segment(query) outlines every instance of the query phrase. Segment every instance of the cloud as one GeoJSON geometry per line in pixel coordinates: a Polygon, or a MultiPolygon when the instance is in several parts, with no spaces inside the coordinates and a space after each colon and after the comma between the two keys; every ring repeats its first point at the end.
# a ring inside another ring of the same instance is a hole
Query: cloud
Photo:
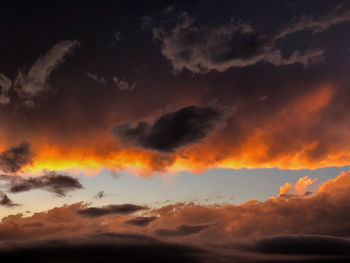
{"type": "Polygon", "coordinates": [[[346,238],[342,238],[330,236],[314,235],[287,235],[285,236],[280,236],[266,237],[257,239],[251,249],[257,252],[267,254],[285,254],[292,255],[290,254],[311,255],[350,255],[350,240],[346,238]]]}
{"type": "Polygon", "coordinates": [[[158,229],[154,232],[158,235],[161,236],[168,236],[173,237],[182,236],[186,236],[196,234],[201,232],[209,227],[208,225],[181,225],[174,229],[158,229]]]}
{"type": "Polygon", "coordinates": [[[152,27],[153,23],[153,18],[149,16],[143,16],[141,19],[141,26],[142,30],[145,30],[143,31],[150,29],[152,27]]]}
{"type": "Polygon", "coordinates": [[[91,207],[83,209],[82,209],[76,212],[83,217],[99,217],[107,215],[116,214],[130,214],[138,211],[148,209],[145,207],[132,204],[123,204],[119,205],[110,205],[102,207],[91,207]]]}
{"type": "Polygon", "coordinates": [[[22,167],[31,163],[34,156],[33,152],[31,152],[30,148],[30,144],[26,142],[24,142],[20,144],[21,145],[10,147],[12,148],[7,149],[1,153],[0,154],[0,170],[1,170],[6,173],[15,173],[19,171],[22,167]]]}
{"type": "Polygon", "coordinates": [[[94,197],[95,199],[99,199],[103,198],[105,194],[104,195],[104,191],[101,191],[97,193],[94,197]]]}
{"type": "Polygon", "coordinates": [[[133,219],[129,220],[124,223],[129,224],[142,227],[146,226],[153,221],[157,219],[157,217],[152,216],[150,217],[137,217],[133,219]]]}
{"type": "Polygon", "coordinates": [[[57,194],[59,196],[66,196],[67,192],[72,191],[83,188],[78,179],[72,177],[66,174],[60,174],[54,171],[50,171],[41,176],[35,177],[24,177],[4,175],[0,175],[0,180],[6,180],[8,184],[7,186],[9,192],[14,193],[24,192],[36,189],[40,189],[57,194]]]}
{"type": "Polygon", "coordinates": [[[159,117],[152,123],[148,123],[144,121],[139,122],[136,126],[132,127],[129,122],[115,125],[111,131],[112,135],[118,138],[123,142],[130,145],[154,150],[161,152],[173,152],[178,148],[190,144],[195,143],[207,136],[215,127],[216,123],[221,120],[222,114],[219,110],[212,106],[201,107],[192,105],[177,110],[173,112],[167,113],[159,117]]]}
{"type": "Polygon", "coordinates": [[[121,32],[120,31],[116,31],[114,32],[113,33],[114,43],[120,41],[121,39],[121,32]]]}
{"type": "Polygon", "coordinates": [[[104,79],[106,78],[100,77],[98,75],[91,73],[87,72],[89,73],[86,73],[86,76],[95,81],[105,85],[106,83],[107,85],[107,81],[104,79]]]}
{"type": "Polygon", "coordinates": [[[314,179],[307,177],[309,176],[305,176],[301,178],[300,178],[297,182],[294,187],[298,194],[304,194],[309,186],[315,182],[316,182],[318,178],[314,178],[314,179]]]}
{"type": "Polygon", "coordinates": [[[17,206],[19,205],[17,204],[13,203],[6,194],[1,191],[0,192],[0,206],[12,207],[17,206]]]}
{"type": "Polygon", "coordinates": [[[19,262],[23,261],[36,262],[52,262],[52,258],[56,262],[76,263],[77,262],[103,263],[122,262],[128,262],[132,263],[141,262],[167,262],[171,263],[184,262],[192,262],[194,263],[201,262],[200,257],[205,255],[205,251],[195,247],[187,245],[165,243],[160,241],[156,242],[148,241],[140,242],[133,240],[130,242],[124,243],[108,239],[96,240],[87,237],[83,237],[79,239],[59,240],[54,239],[31,243],[28,242],[21,245],[15,245],[8,249],[4,249],[0,250],[0,257],[6,262],[19,262]]]}
{"type": "Polygon", "coordinates": [[[281,29],[276,35],[275,38],[278,39],[294,33],[307,30],[311,30],[314,34],[322,32],[333,26],[337,25],[343,22],[350,21],[350,10],[346,9],[347,8],[341,5],[338,5],[330,12],[324,16],[319,17],[303,15],[304,16],[294,18],[290,23],[290,24],[281,29]]]}
{"type": "Polygon", "coordinates": [[[9,103],[10,101],[10,94],[9,96],[10,89],[12,85],[12,81],[4,75],[5,74],[0,73],[0,105],[5,105],[9,103]]]}
{"type": "Polygon", "coordinates": [[[121,91],[131,91],[136,87],[137,81],[136,81],[132,83],[130,83],[126,81],[122,80],[119,78],[115,76],[114,75],[112,79],[114,83],[121,91]]]}
{"type": "Polygon", "coordinates": [[[39,57],[34,63],[30,69],[26,72],[20,71],[15,80],[14,83],[17,91],[21,97],[28,101],[30,101],[39,94],[49,89],[49,85],[47,82],[51,74],[58,66],[64,62],[64,57],[74,49],[80,46],[79,41],[75,40],[62,40],[56,44],[44,55],[39,57]]]}
{"type": "Polygon", "coordinates": [[[194,25],[195,20],[186,13],[183,13],[180,17],[180,21],[172,30],[168,31],[161,27],[153,27],[153,38],[161,43],[161,53],[170,61],[175,72],[180,72],[185,69],[194,73],[203,74],[212,70],[223,72],[233,67],[243,67],[250,66],[262,61],[278,66],[300,63],[305,66],[323,60],[324,52],[322,49],[310,48],[304,51],[296,50],[288,57],[282,56],[282,51],[278,46],[276,42],[280,39],[290,34],[309,29],[315,33],[319,33],[334,25],[350,20],[350,11],[338,6],[327,15],[317,18],[305,16],[300,18],[296,18],[287,26],[276,32],[269,35],[258,34],[249,23],[232,19],[230,23],[213,27],[198,27],[194,25]]]}

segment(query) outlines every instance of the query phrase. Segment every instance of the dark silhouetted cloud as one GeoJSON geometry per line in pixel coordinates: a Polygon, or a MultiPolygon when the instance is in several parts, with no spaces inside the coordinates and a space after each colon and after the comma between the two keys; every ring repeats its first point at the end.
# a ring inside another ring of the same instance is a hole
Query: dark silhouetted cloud
{"type": "Polygon", "coordinates": [[[12,147],[4,151],[0,154],[0,170],[1,170],[6,173],[14,173],[18,171],[24,166],[31,163],[34,155],[31,151],[30,148],[30,144],[26,142],[24,142],[20,144],[20,145],[12,147]]]}
{"type": "Polygon", "coordinates": [[[124,223],[129,224],[142,227],[145,226],[146,226],[153,221],[157,219],[158,218],[153,216],[151,217],[137,217],[133,219],[129,220],[124,223]]]}
{"type": "Polygon", "coordinates": [[[101,191],[97,193],[94,197],[95,199],[99,199],[103,198],[105,194],[104,195],[104,191],[101,191]]]}
{"type": "Polygon", "coordinates": [[[167,113],[159,117],[152,123],[148,123],[144,121],[139,122],[136,126],[132,127],[130,123],[128,122],[116,125],[112,129],[112,134],[117,137],[123,142],[130,145],[155,150],[162,152],[172,152],[180,147],[197,142],[207,136],[214,128],[216,123],[221,120],[222,114],[219,110],[212,106],[201,107],[192,105],[185,107],[173,112],[167,113]]]}
{"type": "Polygon", "coordinates": [[[1,191],[0,192],[0,206],[12,207],[17,206],[19,205],[14,203],[13,202],[13,201],[9,199],[9,198],[6,194],[1,191]]]}
{"type": "Polygon", "coordinates": [[[52,192],[60,196],[66,196],[67,192],[76,190],[77,189],[82,189],[83,187],[77,178],[74,178],[66,174],[60,174],[54,171],[51,171],[41,176],[35,177],[24,177],[4,175],[0,175],[0,180],[6,180],[8,184],[8,191],[12,193],[16,193],[28,191],[36,189],[40,189],[45,190],[49,192],[52,192]]]}
{"type": "Polygon", "coordinates": [[[85,217],[97,217],[114,214],[129,214],[142,210],[147,209],[146,207],[132,204],[122,204],[120,205],[110,205],[102,207],[91,207],[83,209],[77,211],[78,214],[85,217]]]}
{"type": "Polygon", "coordinates": [[[158,235],[161,236],[167,236],[174,237],[181,236],[185,236],[199,233],[209,227],[209,225],[181,225],[174,229],[158,229],[154,232],[158,235]]]}
{"type": "Polygon", "coordinates": [[[10,89],[12,85],[12,81],[4,75],[5,74],[0,73],[0,105],[5,105],[9,103],[10,101],[10,97],[9,95],[10,89]]]}

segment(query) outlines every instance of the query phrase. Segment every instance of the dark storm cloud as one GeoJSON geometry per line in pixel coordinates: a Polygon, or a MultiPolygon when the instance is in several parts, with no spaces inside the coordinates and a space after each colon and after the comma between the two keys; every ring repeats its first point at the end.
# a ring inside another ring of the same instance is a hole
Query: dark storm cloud
{"type": "Polygon", "coordinates": [[[24,142],[20,144],[20,145],[12,147],[4,151],[0,154],[0,170],[7,173],[14,173],[18,171],[24,166],[31,163],[33,158],[34,154],[31,152],[29,143],[25,142],[24,142]]]}
{"type": "Polygon", "coordinates": [[[110,205],[102,207],[91,207],[83,209],[77,211],[78,214],[84,217],[97,217],[114,214],[130,214],[141,210],[148,209],[145,207],[132,204],[123,204],[121,205],[110,205]]]}
{"type": "Polygon", "coordinates": [[[153,221],[157,219],[158,218],[153,216],[151,217],[137,217],[133,219],[129,220],[124,223],[129,224],[142,227],[145,226],[146,226],[153,221]]]}
{"type": "Polygon", "coordinates": [[[184,12],[180,17],[180,22],[172,30],[168,31],[161,27],[157,27],[153,28],[153,38],[161,43],[161,51],[164,56],[171,61],[172,66],[175,72],[180,72],[185,69],[193,72],[202,74],[212,70],[223,72],[232,67],[244,67],[252,65],[262,61],[270,63],[276,66],[286,65],[298,63],[305,65],[322,60],[324,51],[320,49],[310,48],[303,52],[296,50],[288,57],[284,57],[281,50],[277,44],[278,40],[288,35],[301,31],[310,30],[314,33],[319,33],[337,24],[350,20],[350,11],[338,6],[328,14],[319,18],[304,16],[299,19],[295,18],[290,24],[275,33],[268,35],[257,33],[249,23],[232,19],[230,23],[214,27],[198,27],[194,26],[194,19],[184,12]]]}
{"type": "Polygon", "coordinates": [[[78,179],[72,177],[66,174],[59,174],[54,171],[51,171],[42,176],[34,177],[27,177],[29,178],[24,177],[4,175],[0,175],[0,180],[5,180],[8,184],[8,192],[15,193],[24,192],[36,189],[40,189],[45,190],[49,192],[52,192],[60,196],[66,196],[67,192],[72,191],[83,188],[78,179]]]}
{"type": "Polygon", "coordinates": [[[201,107],[192,105],[180,109],[174,112],[167,113],[159,117],[152,123],[148,123],[144,121],[139,122],[136,126],[132,127],[130,123],[126,123],[115,125],[112,129],[111,133],[125,143],[131,145],[159,151],[162,152],[174,152],[177,148],[197,142],[207,136],[214,128],[216,123],[221,120],[222,114],[219,110],[212,106],[201,107]]]}
{"type": "Polygon", "coordinates": [[[336,237],[332,236],[312,235],[297,235],[295,236],[291,235],[289,236],[285,236],[265,237],[257,240],[250,248],[252,250],[259,253],[270,254],[286,254],[321,255],[350,255],[350,240],[346,238],[336,237]]]}
{"type": "Polygon", "coordinates": [[[201,262],[200,257],[206,253],[205,251],[191,246],[176,244],[170,244],[162,242],[139,242],[135,241],[130,243],[110,242],[100,241],[93,241],[87,239],[80,242],[71,242],[68,240],[50,240],[38,242],[31,244],[28,243],[20,245],[14,246],[8,249],[0,249],[0,258],[5,262],[35,262],[39,263],[44,262],[58,262],[75,263],[79,262],[100,263],[125,262],[177,262],[201,262]]]}
{"type": "Polygon", "coordinates": [[[209,225],[181,225],[174,229],[157,229],[155,232],[157,235],[162,236],[176,237],[179,236],[185,236],[199,233],[209,227],[209,225]]]}
{"type": "Polygon", "coordinates": [[[1,191],[0,192],[0,206],[12,207],[17,206],[19,205],[14,203],[13,202],[13,201],[9,199],[9,198],[6,194],[1,191]]]}

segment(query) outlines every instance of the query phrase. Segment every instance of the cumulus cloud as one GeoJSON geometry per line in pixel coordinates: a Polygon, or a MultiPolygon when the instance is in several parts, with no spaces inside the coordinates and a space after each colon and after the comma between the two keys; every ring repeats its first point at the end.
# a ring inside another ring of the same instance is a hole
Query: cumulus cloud
{"type": "Polygon", "coordinates": [[[78,214],[84,217],[99,217],[107,215],[116,214],[130,214],[138,211],[147,209],[146,207],[132,204],[123,204],[119,205],[110,205],[102,207],[91,207],[83,209],[77,211],[78,214]]]}
{"type": "Polygon", "coordinates": [[[114,83],[121,91],[131,91],[136,87],[137,81],[136,81],[132,83],[126,81],[119,78],[115,76],[114,75],[112,79],[114,83]]]}
{"type": "Polygon", "coordinates": [[[132,219],[125,222],[127,224],[129,224],[142,227],[149,225],[151,222],[157,219],[157,217],[151,216],[149,217],[137,217],[132,219]]]}
{"type": "Polygon", "coordinates": [[[6,173],[15,173],[19,171],[22,167],[31,163],[34,156],[34,154],[30,149],[30,144],[26,142],[24,142],[20,144],[21,145],[10,147],[12,148],[7,149],[1,153],[0,154],[0,170],[1,170],[6,173]]]}
{"type": "Polygon", "coordinates": [[[18,206],[18,204],[12,203],[14,202],[10,199],[9,198],[6,194],[1,191],[0,192],[0,206],[11,207],[18,206]]]}
{"type": "Polygon", "coordinates": [[[194,25],[195,20],[186,13],[183,13],[180,17],[180,21],[173,29],[168,31],[162,27],[153,27],[153,38],[161,43],[161,53],[170,61],[175,72],[180,72],[185,69],[195,73],[203,74],[212,70],[223,72],[232,67],[244,67],[253,65],[259,62],[267,62],[277,66],[300,63],[305,66],[311,63],[322,61],[324,54],[323,49],[311,48],[304,51],[296,50],[288,57],[282,56],[282,51],[278,46],[276,42],[280,39],[290,34],[309,29],[315,33],[319,33],[334,25],[350,20],[350,11],[338,6],[328,14],[317,18],[313,17],[304,16],[300,18],[296,18],[288,25],[275,33],[268,35],[257,33],[249,23],[232,19],[228,24],[221,25],[214,27],[198,27],[194,25]]]}
{"type": "Polygon", "coordinates": [[[14,193],[24,192],[36,189],[40,189],[57,194],[59,196],[66,196],[67,192],[72,191],[83,188],[78,179],[72,177],[66,174],[60,174],[54,171],[51,171],[41,176],[33,177],[26,177],[3,175],[0,176],[0,180],[4,180],[7,181],[7,187],[9,192],[14,193]]]}
{"type": "Polygon", "coordinates": [[[79,41],[75,40],[62,40],[56,44],[44,55],[39,57],[28,71],[20,71],[15,80],[14,84],[20,96],[30,101],[33,98],[42,92],[49,89],[48,79],[49,79],[51,74],[58,66],[64,62],[64,57],[69,53],[75,48],[80,46],[79,41]]]}
{"type": "Polygon", "coordinates": [[[10,101],[10,94],[9,96],[10,89],[12,85],[12,81],[4,75],[5,74],[0,73],[0,105],[5,105],[9,103],[10,101]]]}
{"type": "Polygon", "coordinates": [[[215,127],[216,123],[221,120],[222,114],[219,110],[212,106],[203,107],[192,105],[177,110],[173,112],[167,113],[157,118],[152,124],[145,121],[141,121],[134,127],[128,122],[116,125],[112,128],[111,133],[125,143],[134,146],[155,150],[161,152],[173,152],[178,148],[190,144],[195,143],[207,136],[215,127]]]}

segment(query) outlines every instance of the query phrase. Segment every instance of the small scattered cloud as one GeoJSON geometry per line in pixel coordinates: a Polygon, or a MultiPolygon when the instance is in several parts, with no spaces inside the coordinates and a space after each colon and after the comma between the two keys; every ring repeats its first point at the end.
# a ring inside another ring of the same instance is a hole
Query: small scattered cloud
{"type": "Polygon", "coordinates": [[[107,82],[104,77],[100,77],[96,74],[94,74],[89,72],[85,74],[87,75],[86,76],[95,81],[105,85],[107,84],[107,82]]]}
{"type": "Polygon", "coordinates": [[[98,200],[98,199],[102,199],[105,195],[104,191],[101,191],[97,193],[94,197],[94,198],[98,200]]]}
{"type": "Polygon", "coordinates": [[[33,159],[34,155],[30,148],[30,144],[26,142],[23,142],[17,146],[13,146],[13,147],[7,149],[1,153],[0,154],[0,170],[1,170],[6,173],[15,173],[19,171],[22,167],[31,163],[33,159]]]}
{"type": "Polygon", "coordinates": [[[137,81],[131,83],[121,79],[115,76],[114,75],[112,79],[114,83],[117,86],[119,90],[124,91],[131,91],[136,87],[137,81]]]}
{"type": "Polygon", "coordinates": [[[118,214],[130,214],[138,211],[147,209],[146,207],[132,204],[124,204],[120,205],[110,205],[102,207],[91,207],[83,209],[77,211],[78,214],[84,217],[98,217],[107,215],[118,214]]]}
{"type": "Polygon", "coordinates": [[[195,143],[207,136],[215,127],[216,123],[221,120],[222,114],[218,109],[212,106],[208,106],[202,107],[193,105],[179,109],[176,111],[164,114],[152,122],[141,121],[134,127],[128,122],[115,125],[111,131],[112,135],[118,138],[124,143],[138,147],[155,150],[161,152],[173,152],[178,148],[190,144],[195,143]]]}

